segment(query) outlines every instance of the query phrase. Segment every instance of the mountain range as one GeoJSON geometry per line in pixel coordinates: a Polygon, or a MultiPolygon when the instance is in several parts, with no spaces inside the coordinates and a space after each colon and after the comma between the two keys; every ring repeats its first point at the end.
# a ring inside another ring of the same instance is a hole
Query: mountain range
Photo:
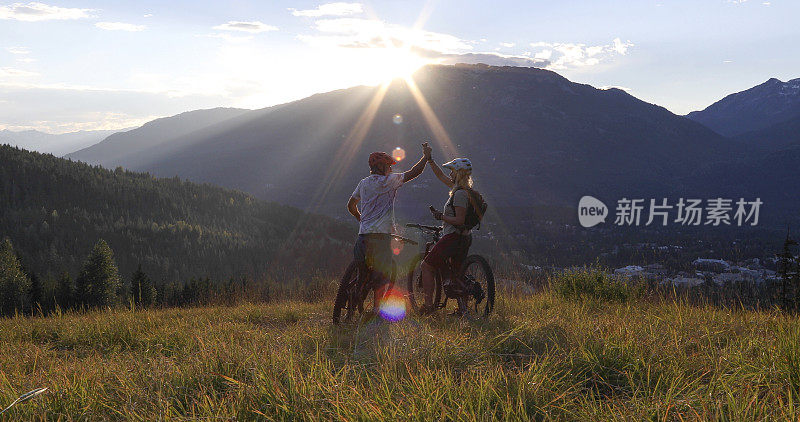
{"type": "Polygon", "coordinates": [[[34,130],[17,131],[5,130],[0,130],[0,144],[6,144],[30,150],[34,150],[45,153],[50,153],[57,156],[61,156],[90,146],[100,142],[110,135],[116,132],[116,130],[79,131],[61,134],[50,134],[34,130]]]}
{"type": "MultiPolygon", "coordinates": [[[[473,159],[476,183],[496,209],[540,205],[575,206],[582,195],[592,195],[612,203],[619,198],[701,197],[760,198],[774,211],[796,214],[800,199],[785,188],[800,177],[792,144],[776,140],[753,146],[753,131],[792,132],[791,122],[773,116],[791,119],[794,100],[778,101],[768,88],[792,98],[793,80],[780,86],[771,80],[759,87],[728,97],[700,112],[681,117],[618,89],[600,89],[570,81],[556,73],[541,69],[476,65],[428,66],[418,70],[411,83],[399,79],[384,87],[355,87],[316,95],[287,104],[253,111],[224,109],[197,111],[158,121],[114,136],[68,157],[108,167],[120,166],[161,176],[179,176],[241,190],[262,198],[336,216],[345,216],[344,203],[359,179],[369,174],[365,159],[371,151],[403,148],[408,156],[396,169],[409,168],[420,154],[419,143],[430,139],[440,162],[462,155],[473,159]],[[734,131],[724,129],[734,122],[743,123],[745,115],[754,116],[749,124],[739,124],[734,131]],[[782,111],[763,112],[762,107],[773,107],[782,111]],[[174,124],[181,130],[160,130],[174,124]],[[197,116],[190,125],[180,123],[197,116]]],[[[442,203],[447,189],[426,172],[398,197],[398,211],[422,217],[428,204],[442,203]]]]}
{"type": "Polygon", "coordinates": [[[743,91],[729,95],[702,110],[689,113],[687,117],[700,123],[723,135],[732,137],[767,129],[777,124],[800,118],[800,78],[783,82],[775,78],[771,78],[764,83],[743,91]]]}
{"type": "Polygon", "coordinates": [[[178,139],[185,138],[192,139],[192,133],[196,137],[202,136],[200,132],[219,123],[237,117],[249,111],[244,109],[228,108],[205,109],[182,113],[171,117],[156,119],[132,130],[118,132],[105,138],[100,143],[77,150],[72,150],[66,158],[74,158],[85,162],[101,164],[105,167],[110,168],[121,166],[128,168],[136,168],[153,159],[147,154],[166,154],[180,149],[183,145],[178,139]]]}

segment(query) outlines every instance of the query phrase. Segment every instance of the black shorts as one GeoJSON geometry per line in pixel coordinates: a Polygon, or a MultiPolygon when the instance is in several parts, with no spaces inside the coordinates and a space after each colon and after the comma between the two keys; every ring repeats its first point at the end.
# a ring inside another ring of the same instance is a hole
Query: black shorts
{"type": "Polygon", "coordinates": [[[437,268],[442,268],[448,258],[454,259],[454,267],[457,268],[467,255],[473,238],[469,235],[464,236],[456,233],[451,233],[441,238],[433,247],[426,256],[424,262],[437,268]]]}
{"type": "Polygon", "coordinates": [[[390,234],[374,233],[369,234],[360,234],[354,246],[354,257],[355,261],[364,263],[369,268],[373,270],[373,276],[375,279],[376,285],[380,286],[384,284],[389,283],[392,265],[391,238],[390,234]]]}

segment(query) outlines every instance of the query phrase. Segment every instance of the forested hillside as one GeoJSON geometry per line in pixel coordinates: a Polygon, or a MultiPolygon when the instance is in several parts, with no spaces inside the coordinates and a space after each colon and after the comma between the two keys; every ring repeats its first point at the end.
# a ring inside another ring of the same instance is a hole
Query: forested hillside
{"type": "Polygon", "coordinates": [[[159,282],[184,281],[192,277],[209,277],[213,279],[246,276],[256,280],[266,277],[276,279],[288,274],[296,277],[337,268],[349,257],[353,229],[329,218],[309,215],[291,207],[260,201],[246,194],[205,184],[197,184],[177,179],[157,179],[146,173],[136,173],[119,169],[112,171],[8,146],[0,146],[0,238],[9,237],[27,272],[51,279],[65,271],[75,274],[98,239],[104,239],[113,250],[122,278],[129,278],[139,264],[150,277],[159,282]]]}

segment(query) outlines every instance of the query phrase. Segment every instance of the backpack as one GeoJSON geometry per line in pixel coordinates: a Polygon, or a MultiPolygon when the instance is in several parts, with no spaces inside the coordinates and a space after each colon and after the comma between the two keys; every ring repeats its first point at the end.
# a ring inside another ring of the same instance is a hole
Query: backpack
{"type": "Polygon", "coordinates": [[[463,189],[467,191],[469,202],[465,219],[463,224],[456,227],[461,231],[471,230],[477,226],[479,231],[481,221],[489,205],[485,201],[480,193],[472,189],[468,189],[459,187],[454,190],[449,201],[448,205],[453,208],[453,212],[455,215],[455,207],[453,203],[453,199],[455,194],[458,190],[463,189]]]}

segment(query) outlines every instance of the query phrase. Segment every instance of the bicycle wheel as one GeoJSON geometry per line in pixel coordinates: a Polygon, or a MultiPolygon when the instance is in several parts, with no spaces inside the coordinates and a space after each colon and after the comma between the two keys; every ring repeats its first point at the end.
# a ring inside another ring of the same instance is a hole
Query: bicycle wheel
{"type": "Polygon", "coordinates": [[[479,255],[469,255],[462,264],[461,272],[466,288],[471,290],[471,293],[466,297],[468,309],[475,309],[476,313],[485,317],[493,310],[495,301],[495,283],[492,270],[485,258],[479,255]]]}
{"type": "MultiPolygon", "coordinates": [[[[414,311],[418,311],[424,303],[424,294],[422,286],[422,272],[421,268],[422,260],[422,256],[417,256],[412,260],[407,277],[407,291],[408,299],[414,311]]],[[[437,274],[435,277],[434,304],[438,304],[441,300],[442,294],[441,277],[437,274]]]]}
{"type": "Polygon", "coordinates": [[[345,314],[345,321],[349,321],[356,309],[355,297],[358,290],[358,283],[359,267],[357,262],[355,261],[350,263],[341,279],[334,304],[333,315],[333,323],[339,325],[343,310],[345,314]]]}

